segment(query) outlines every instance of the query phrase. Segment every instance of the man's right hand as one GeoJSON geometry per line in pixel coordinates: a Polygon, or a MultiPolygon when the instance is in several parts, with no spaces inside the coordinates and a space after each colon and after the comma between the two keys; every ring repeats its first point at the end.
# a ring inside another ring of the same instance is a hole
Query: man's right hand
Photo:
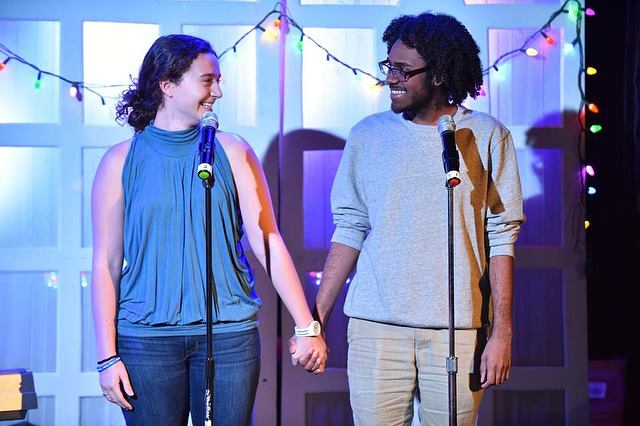
{"type": "Polygon", "coordinates": [[[299,365],[306,370],[315,374],[321,374],[324,370],[329,351],[325,344],[323,336],[309,337],[302,337],[294,335],[289,338],[289,351],[292,361],[292,365],[299,365]],[[296,353],[300,347],[298,344],[298,339],[304,339],[305,344],[302,346],[307,346],[306,353],[296,353]]]}

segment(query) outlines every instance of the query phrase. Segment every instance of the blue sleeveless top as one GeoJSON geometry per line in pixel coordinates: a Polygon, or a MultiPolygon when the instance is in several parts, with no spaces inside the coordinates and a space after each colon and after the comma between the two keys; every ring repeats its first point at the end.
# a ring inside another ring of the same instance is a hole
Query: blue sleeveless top
{"type": "MultiPolygon", "coordinates": [[[[124,254],[125,266],[121,275],[117,316],[117,329],[119,334],[131,336],[164,336],[206,334],[206,276],[205,195],[201,180],[197,175],[199,160],[199,127],[178,131],[167,131],[148,125],[145,129],[134,136],[123,167],[122,182],[124,193],[124,254]]],[[[219,318],[213,311],[214,333],[242,331],[257,327],[257,312],[261,303],[255,291],[253,276],[240,242],[243,232],[237,192],[229,161],[220,143],[216,140],[214,170],[215,182],[212,192],[212,266],[220,310],[219,318]]]]}

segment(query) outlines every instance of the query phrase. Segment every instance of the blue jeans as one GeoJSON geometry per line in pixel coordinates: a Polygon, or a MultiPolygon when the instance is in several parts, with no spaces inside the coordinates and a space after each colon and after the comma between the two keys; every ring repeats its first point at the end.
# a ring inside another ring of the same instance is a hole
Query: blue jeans
{"type": "MultiPolygon", "coordinates": [[[[129,399],[133,407],[132,411],[123,411],[127,425],[143,426],[148,425],[186,425],[191,411],[193,426],[203,425],[205,413],[204,391],[205,383],[206,336],[134,337],[118,335],[118,351],[128,372],[135,396],[129,399]]],[[[215,364],[214,395],[213,401],[214,425],[219,426],[250,425],[260,369],[260,343],[257,329],[239,332],[214,334],[213,353],[215,364]]]]}

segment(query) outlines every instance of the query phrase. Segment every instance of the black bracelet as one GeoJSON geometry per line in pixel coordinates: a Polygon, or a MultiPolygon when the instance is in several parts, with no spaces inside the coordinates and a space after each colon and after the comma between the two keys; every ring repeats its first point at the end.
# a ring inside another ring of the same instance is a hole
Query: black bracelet
{"type": "Polygon", "coordinates": [[[106,362],[102,364],[98,364],[96,368],[99,373],[100,373],[108,369],[112,366],[120,362],[121,360],[120,356],[115,356],[115,357],[106,362]]]}
{"type": "Polygon", "coordinates": [[[115,354],[109,357],[104,359],[97,362],[98,365],[105,363],[119,356],[117,355],[119,354],[115,354]]]}

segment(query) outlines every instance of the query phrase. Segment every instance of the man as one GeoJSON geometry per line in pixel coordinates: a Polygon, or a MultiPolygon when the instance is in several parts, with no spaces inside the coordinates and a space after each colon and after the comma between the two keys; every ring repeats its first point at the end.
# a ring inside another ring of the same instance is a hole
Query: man
{"type": "Polygon", "coordinates": [[[336,226],[317,298],[317,311],[321,324],[326,324],[336,298],[357,262],[357,272],[349,288],[344,310],[350,318],[348,332],[348,372],[352,408],[356,425],[406,425],[412,422],[414,393],[420,396],[419,418],[423,426],[448,424],[448,377],[445,365],[448,349],[447,194],[437,122],[444,113],[452,116],[456,125],[455,140],[461,159],[461,183],[454,189],[455,307],[458,425],[474,425],[483,389],[503,383],[510,374],[512,326],[511,314],[514,246],[523,217],[521,191],[513,142],[509,131],[493,117],[460,106],[467,96],[475,97],[483,81],[478,47],[466,28],[452,16],[427,13],[415,16],[402,16],[392,21],[382,36],[388,47],[388,59],[379,64],[389,86],[392,110],[367,117],[351,130],[332,190],[331,203],[336,226]]]}

